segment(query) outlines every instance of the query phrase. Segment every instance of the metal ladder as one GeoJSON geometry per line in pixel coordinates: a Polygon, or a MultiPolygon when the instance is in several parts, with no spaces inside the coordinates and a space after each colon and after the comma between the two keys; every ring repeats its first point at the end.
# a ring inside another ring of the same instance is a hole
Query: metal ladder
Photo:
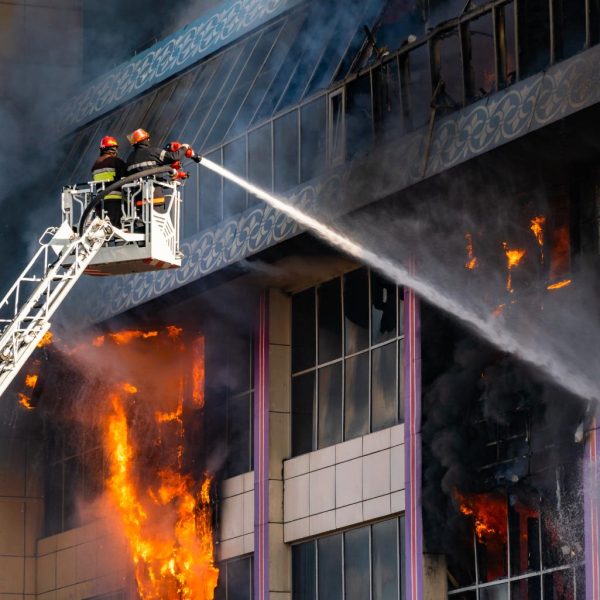
{"type": "Polygon", "coordinates": [[[116,233],[114,227],[106,220],[96,217],[80,236],[76,235],[66,221],[58,228],[49,228],[40,239],[41,246],[9,291],[0,303],[0,396],[2,395],[49,329],[51,325],[51,318],[102,246],[116,233]]]}

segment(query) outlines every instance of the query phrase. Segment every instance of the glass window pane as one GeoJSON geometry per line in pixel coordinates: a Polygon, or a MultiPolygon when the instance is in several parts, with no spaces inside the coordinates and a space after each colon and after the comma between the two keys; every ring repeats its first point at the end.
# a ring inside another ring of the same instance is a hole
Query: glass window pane
{"type": "MultiPolygon", "coordinates": [[[[242,178],[246,178],[246,138],[242,137],[228,144],[223,147],[223,166],[242,178]]],[[[225,218],[236,214],[246,209],[246,191],[238,185],[233,183],[228,180],[223,180],[223,210],[225,218]]]]}
{"type": "Polygon", "coordinates": [[[523,79],[546,68],[550,61],[550,35],[549,4],[548,0],[530,0],[524,3],[519,3],[518,11],[519,23],[519,52],[520,78],[523,79]]]}
{"type": "Polygon", "coordinates": [[[396,286],[375,273],[371,272],[371,301],[372,343],[377,344],[396,337],[396,286]]]}
{"type": "Polygon", "coordinates": [[[234,394],[251,389],[252,346],[252,337],[233,333],[227,336],[228,341],[227,350],[227,368],[226,383],[230,394],[234,394]]]}
{"type": "Polygon", "coordinates": [[[403,93],[403,105],[406,129],[410,130],[418,128],[428,122],[430,115],[431,94],[432,96],[429,51],[428,44],[424,44],[410,51],[402,61],[401,68],[401,73],[403,93]]]}
{"type": "Polygon", "coordinates": [[[344,434],[344,439],[350,439],[368,433],[369,429],[369,353],[365,352],[350,358],[346,359],[345,372],[344,434]]]}
{"type": "Polygon", "coordinates": [[[564,59],[572,56],[578,52],[584,49],[586,38],[586,4],[585,0],[555,0],[554,7],[554,30],[556,38],[556,55],[557,59],[564,59]]]}
{"type": "Polygon", "coordinates": [[[394,59],[385,63],[374,70],[372,75],[374,116],[377,137],[384,140],[399,134],[402,130],[402,109],[399,70],[398,60],[394,59]]]}
{"type": "Polygon", "coordinates": [[[301,107],[301,182],[307,181],[317,177],[324,171],[326,154],[325,155],[326,109],[326,99],[324,96],[301,107]]]}
{"type": "Polygon", "coordinates": [[[342,600],[342,534],[325,537],[318,540],[318,590],[319,598],[325,598],[328,600],[342,600]]]}
{"type": "MultiPolygon", "coordinates": [[[[269,123],[248,133],[248,179],[253,183],[269,191],[272,191],[272,158],[271,135],[271,125],[269,123]]],[[[260,201],[250,194],[248,200],[250,205],[256,204],[260,201]]]]}
{"type": "Polygon", "coordinates": [[[292,600],[316,600],[316,572],[315,549],[315,542],[312,541],[292,546],[292,600]]]}
{"type": "Polygon", "coordinates": [[[348,160],[365,153],[371,147],[373,131],[373,112],[371,92],[370,72],[366,73],[346,85],[346,123],[347,133],[346,138],[347,156],[348,160]]]}
{"type": "Polygon", "coordinates": [[[342,363],[339,362],[319,370],[318,385],[318,448],[322,448],[328,446],[338,443],[342,441],[342,363]]]}
{"type": "Polygon", "coordinates": [[[353,354],[367,347],[369,343],[368,270],[363,268],[344,275],[344,308],[345,340],[345,350],[346,354],[353,354]]]}
{"type": "Polygon", "coordinates": [[[508,585],[506,584],[499,585],[483,588],[480,591],[480,600],[508,600],[508,585]]]}
{"type": "Polygon", "coordinates": [[[544,575],[544,600],[554,600],[571,599],[575,597],[574,580],[574,571],[569,569],[569,570],[556,571],[544,575]]]}
{"type": "MultiPolygon", "coordinates": [[[[210,227],[222,220],[222,181],[221,177],[205,168],[200,176],[200,191],[199,195],[200,209],[200,230],[210,227]]],[[[220,149],[206,155],[209,160],[221,165],[221,152],[220,149]]],[[[186,206],[187,202],[183,202],[183,207],[186,223],[188,219],[195,219],[193,212],[188,215],[186,206]]],[[[193,206],[188,210],[193,211],[193,206]]],[[[188,227],[191,227],[191,222],[188,227]]]]}
{"type": "Polygon", "coordinates": [[[373,581],[373,600],[397,600],[399,583],[398,570],[398,523],[397,518],[372,525],[372,527],[373,581]]]}
{"type": "Polygon", "coordinates": [[[405,516],[403,515],[399,517],[399,530],[400,574],[400,600],[406,600],[406,578],[405,541],[406,537],[405,520],[405,516]]]}
{"type": "Polygon", "coordinates": [[[396,424],[398,419],[396,369],[396,343],[391,343],[372,350],[372,370],[371,387],[372,409],[372,431],[376,431],[396,424]]]}
{"type": "Polygon", "coordinates": [[[495,52],[493,18],[492,13],[490,12],[470,21],[465,26],[465,36],[464,40],[465,50],[465,58],[467,74],[467,101],[473,101],[495,92],[496,84],[495,52]]]}
{"type": "Polygon", "coordinates": [[[251,460],[252,456],[251,447],[252,409],[252,394],[249,393],[228,399],[227,429],[228,433],[227,437],[228,451],[229,449],[227,464],[227,476],[231,477],[251,470],[251,460]]]}
{"type": "Polygon", "coordinates": [[[369,527],[361,527],[361,528],[349,531],[344,534],[344,570],[345,592],[346,600],[364,600],[370,598],[370,590],[371,586],[369,577],[370,569],[369,527]]]}
{"type": "Polygon", "coordinates": [[[319,346],[318,358],[319,364],[325,363],[341,356],[342,348],[342,325],[341,302],[341,278],[337,278],[321,285],[317,288],[318,306],[318,348],[319,346]]]}
{"type": "Polygon", "coordinates": [[[405,345],[404,340],[402,339],[398,341],[398,413],[398,418],[400,423],[404,423],[404,400],[405,394],[404,390],[405,356],[404,349],[405,345]]]}
{"type": "Polygon", "coordinates": [[[436,70],[436,81],[443,80],[445,84],[444,93],[438,102],[449,108],[456,108],[463,105],[463,81],[460,42],[458,28],[453,28],[440,35],[434,42],[436,70]]]}
{"type": "Polygon", "coordinates": [[[250,600],[252,592],[251,561],[248,557],[243,559],[228,561],[227,566],[227,600],[250,600]]]}
{"type": "MultiPolygon", "coordinates": [[[[522,600],[541,600],[541,581],[539,576],[520,580],[511,583],[511,598],[522,600]]],[[[544,597],[546,599],[551,597],[546,594],[545,592],[544,597]]]]}
{"type": "Polygon", "coordinates": [[[306,374],[292,378],[292,455],[296,456],[313,450],[313,420],[315,385],[315,372],[313,371],[306,374]]]}
{"type": "Polygon", "coordinates": [[[405,327],[404,318],[404,287],[398,287],[398,335],[400,336],[404,335],[404,325],[405,327]]]}
{"type": "Polygon", "coordinates": [[[537,496],[527,497],[513,493],[509,506],[510,549],[511,571],[512,576],[526,573],[530,571],[540,570],[539,526],[540,527],[539,499],[537,496]]]}
{"type": "Polygon", "coordinates": [[[516,81],[516,39],[514,9],[514,2],[511,2],[497,9],[497,42],[499,66],[499,77],[498,88],[502,89],[512,84],[516,81]]]}
{"type": "Polygon", "coordinates": [[[329,95],[329,115],[328,119],[329,143],[328,149],[329,153],[329,166],[335,166],[344,162],[346,154],[345,137],[345,129],[344,88],[329,95]]]}
{"type": "Polygon", "coordinates": [[[311,367],[315,365],[315,357],[316,343],[315,336],[316,332],[315,327],[315,290],[312,288],[293,296],[292,301],[292,372],[297,372],[311,367]]]}
{"type": "Polygon", "coordinates": [[[274,188],[276,193],[283,193],[297,186],[299,182],[298,165],[299,156],[298,141],[298,111],[295,110],[273,121],[274,153],[274,188]]]}

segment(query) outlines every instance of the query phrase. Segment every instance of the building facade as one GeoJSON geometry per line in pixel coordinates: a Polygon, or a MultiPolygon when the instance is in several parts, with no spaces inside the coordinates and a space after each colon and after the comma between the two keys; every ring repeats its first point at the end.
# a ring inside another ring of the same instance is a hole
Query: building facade
{"type": "MultiPolygon", "coordinates": [[[[597,302],[600,223],[600,167],[598,160],[600,6],[593,0],[354,1],[327,4],[310,0],[241,0],[220,3],[83,87],[56,116],[54,134],[67,141],[55,185],[86,180],[102,135],[115,135],[125,149],[125,134],[143,126],[160,146],[173,139],[189,142],[201,154],[329,225],[363,249],[329,243],[299,223],[199,165],[190,167],[183,208],[183,266],[177,270],[81,281],[57,323],[63,342],[34,356],[38,383],[30,393],[33,411],[17,404],[19,389],[4,399],[0,490],[0,598],[121,600],[142,597],[135,577],[130,541],[100,501],[111,478],[111,459],[99,432],[107,376],[135,376],[144,390],[133,413],[140,418],[155,409],[178,424],[179,470],[196,479],[211,477],[211,527],[219,576],[215,599],[600,600],[598,428],[595,417],[597,302]],[[134,331],[135,345],[129,355],[112,335],[134,331]],[[181,384],[181,409],[157,404],[181,384]],[[203,384],[199,404],[193,375],[200,346],[203,384]]],[[[143,473],[165,458],[168,432],[155,423],[135,442],[146,451],[143,473]]],[[[159,597],[186,597],[170,588],[159,597]]]]}

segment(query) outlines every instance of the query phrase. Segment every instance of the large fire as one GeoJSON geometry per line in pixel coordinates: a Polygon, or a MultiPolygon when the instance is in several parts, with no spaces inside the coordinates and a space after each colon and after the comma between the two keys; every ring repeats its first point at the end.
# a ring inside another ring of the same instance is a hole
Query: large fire
{"type": "MultiPolygon", "coordinates": [[[[110,500],[117,512],[128,541],[134,565],[139,596],[144,600],[176,599],[212,600],[218,577],[218,570],[215,566],[211,521],[210,489],[212,477],[206,473],[200,482],[184,471],[184,414],[186,378],[182,374],[166,386],[172,393],[152,413],[157,438],[150,449],[142,447],[146,432],[132,430],[137,426],[145,427],[140,411],[144,413],[143,381],[119,383],[110,395],[110,408],[105,426],[104,441],[109,461],[110,475],[106,483],[110,500]],[[156,452],[163,460],[154,459],[154,481],[143,482],[142,466],[147,467],[148,458],[143,452],[156,452]]],[[[199,337],[192,345],[190,397],[194,406],[200,408],[204,405],[204,339],[199,337]]],[[[101,345],[109,340],[119,347],[138,341],[150,343],[159,338],[159,331],[144,332],[128,330],[106,336],[101,345]]],[[[168,327],[161,341],[171,352],[184,349],[180,328],[168,327]]],[[[170,372],[165,366],[165,376],[170,372]]]]}
{"type": "Polygon", "coordinates": [[[210,492],[212,476],[206,473],[197,480],[184,468],[185,405],[189,402],[195,410],[204,406],[204,340],[201,336],[193,342],[191,349],[191,363],[185,362],[190,374],[187,378],[176,360],[177,369],[168,362],[178,353],[185,354],[186,348],[181,340],[182,330],[171,326],[164,331],[112,333],[93,343],[98,352],[110,352],[114,359],[123,363],[131,360],[130,375],[140,380],[111,382],[103,428],[103,441],[109,465],[109,475],[106,481],[107,497],[121,524],[131,552],[139,596],[143,600],[181,599],[212,600],[219,575],[214,562],[210,492]],[[148,381],[151,372],[161,373],[161,366],[166,382],[164,389],[155,389],[156,382],[148,381]],[[140,356],[156,363],[140,366],[140,356]],[[128,351],[128,343],[135,347],[128,351]]]}
{"type": "Polygon", "coordinates": [[[482,544],[486,544],[491,538],[496,537],[505,538],[507,529],[507,513],[506,500],[503,495],[493,494],[477,494],[466,496],[455,490],[455,496],[459,504],[459,509],[461,513],[474,519],[475,532],[478,539],[482,544]]]}

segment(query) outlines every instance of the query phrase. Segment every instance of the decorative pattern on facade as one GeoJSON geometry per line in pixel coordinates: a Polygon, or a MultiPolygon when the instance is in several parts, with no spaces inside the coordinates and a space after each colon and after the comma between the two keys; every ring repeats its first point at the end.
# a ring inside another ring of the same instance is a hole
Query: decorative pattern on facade
{"type": "Polygon", "coordinates": [[[229,0],[160,42],[92,82],[78,95],[68,102],[59,112],[63,117],[56,122],[57,131],[64,134],[94,119],[183,70],[281,13],[298,4],[302,0],[229,0]]]}
{"type": "MultiPolygon", "coordinates": [[[[600,101],[600,45],[509,88],[443,118],[435,126],[431,142],[431,150],[425,177],[437,174],[600,101]]],[[[180,270],[105,280],[93,289],[95,320],[100,321],[166,293],[234,263],[299,233],[300,228],[285,216],[267,206],[259,205],[185,241],[182,249],[186,258],[180,270]]],[[[423,179],[422,165],[427,143],[427,128],[423,128],[376,149],[365,158],[349,164],[317,182],[313,181],[298,188],[289,196],[291,202],[335,217],[401,190],[423,179]]]]}

